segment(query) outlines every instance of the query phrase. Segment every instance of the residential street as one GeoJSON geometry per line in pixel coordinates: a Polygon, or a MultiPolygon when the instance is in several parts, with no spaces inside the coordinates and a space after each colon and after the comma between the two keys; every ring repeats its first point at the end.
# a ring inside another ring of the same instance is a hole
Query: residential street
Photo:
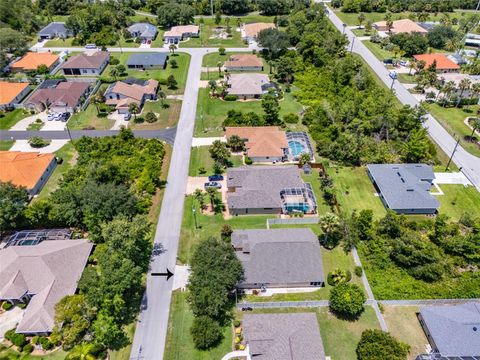
{"type": "MultiPolygon", "coordinates": [[[[381,80],[390,88],[392,80],[389,76],[389,72],[385,67],[355,35],[346,27],[345,32],[351,44],[353,42],[353,51],[361,56],[370,66],[376,73],[381,80]]],[[[474,185],[480,192],[480,158],[472,155],[465,150],[459,145],[453,157],[453,161],[474,185]]],[[[446,154],[450,156],[455,148],[456,141],[440,124],[432,115],[428,114],[427,120],[424,125],[428,130],[431,137],[446,154]]],[[[402,104],[407,104],[413,106],[421,104],[400,82],[395,81],[393,88],[397,97],[402,104]]],[[[342,32],[344,32],[343,23],[330,8],[328,16],[337,29],[342,32]]],[[[352,45],[349,45],[350,50],[352,45]]]]}

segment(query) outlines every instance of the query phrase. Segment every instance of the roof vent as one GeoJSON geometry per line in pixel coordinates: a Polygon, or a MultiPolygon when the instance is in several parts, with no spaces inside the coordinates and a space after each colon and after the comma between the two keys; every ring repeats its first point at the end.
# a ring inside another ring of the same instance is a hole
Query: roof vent
{"type": "Polygon", "coordinates": [[[477,327],[473,327],[473,331],[477,332],[475,331],[477,331],[477,327]]]}
{"type": "Polygon", "coordinates": [[[409,192],[413,192],[415,190],[412,188],[407,188],[408,193],[409,192]]]}

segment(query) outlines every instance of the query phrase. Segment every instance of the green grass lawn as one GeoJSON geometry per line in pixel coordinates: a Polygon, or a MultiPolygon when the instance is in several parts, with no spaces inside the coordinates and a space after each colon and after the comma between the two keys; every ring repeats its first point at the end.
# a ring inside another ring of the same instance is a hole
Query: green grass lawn
{"type": "MultiPolygon", "coordinates": [[[[189,171],[189,176],[207,176],[213,174],[213,169],[214,161],[211,157],[209,151],[210,146],[202,146],[198,147],[193,147],[191,151],[189,171]],[[206,172],[202,174],[199,170],[203,168],[206,172]]],[[[243,165],[243,162],[241,156],[231,156],[230,159],[233,167],[237,167],[243,165]]]]}
{"type": "MultiPolygon", "coordinates": [[[[233,109],[237,111],[263,113],[261,104],[261,100],[245,101],[225,101],[218,99],[214,99],[210,97],[209,89],[204,88],[199,90],[199,96],[197,108],[197,120],[195,124],[195,136],[218,136],[223,135],[222,123],[226,117],[228,111],[233,109]],[[201,118],[203,112],[204,125],[206,131],[204,134],[201,118]]],[[[284,99],[280,100],[280,117],[290,113],[300,113],[303,108],[301,104],[296,101],[292,93],[284,93],[284,99]]]]}
{"type": "Polygon", "coordinates": [[[396,58],[397,60],[399,59],[408,60],[408,58],[404,57],[395,57],[395,54],[391,51],[386,50],[381,47],[379,43],[374,43],[368,40],[364,41],[363,42],[363,43],[378,59],[382,61],[385,59],[391,59],[396,58]]]}
{"type": "Polygon", "coordinates": [[[113,126],[114,122],[106,117],[98,117],[97,111],[95,105],[89,104],[85,110],[74,114],[68,121],[68,126],[70,130],[80,130],[84,129],[88,127],[92,127],[96,130],[108,130],[113,126]]]}
{"type": "MultiPolygon", "coordinates": [[[[83,47],[83,45],[73,45],[73,41],[74,39],[75,38],[71,37],[70,38],[64,39],[57,38],[49,40],[43,45],[46,47],[83,47]]],[[[133,39],[129,39],[128,42],[122,35],[120,39],[116,44],[112,45],[108,45],[107,47],[113,47],[134,48],[138,48],[140,44],[136,43],[133,39]]]]}
{"type": "MultiPolygon", "coordinates": [[[[167,79],[170,75],[174,76],[178,84],[177,89],[172,90],[167,88],[166,86],[162,86],[162,89],[168,94],[183,94],[185,87],[186,81],[190,60],[190,55],[185,53],[175,53],[175,55],[170,55],[170,60],[175,59],[178,66],[177,68],[172,68],[169,62],[166,69],[160,69],[141,71],[143,70],[131,70],[127,69],[127,77],[133,77],[141,79],[154,79],[159,81],[167,79]]],[[[121,64],[125,65],[131,53],[127,53],[119,54],[117,53],[111,56],[119,58],[121,64]]],[[[113,65],[108,65],[103,74],[108,77],[112,66],[113,65]]]]}
{"type": "Polygon", "coordinates": [[[435,117],[450,134],[460,138],[460,143],[467,151],[476,156],[480,156],[480,147],[473,143],[468,142],[464,140],[464,136],[469,136],[473,131],[465,125],[464,121],[466,117],[475,116],[476,113],[480,106],[470,106],[467,108],[443,107],[438,104],[425,104],[425,108],[429,111],[431,115],[435,117]]]}
{"type": "Polygon", "coordinates": [[[365,209],[369,209],[373,210],[375,218],[381,218],[386,214],[386,210],[378,196],[375,196],[375,190],[373,185],[369,178],[365,167],[352,168],[348,167],[328,168],[328,174],[333,180],[336,195],[342,211],[346,215],[350,215],[355,210],[359,211],[365,209]]]}
{"type": "Polygon", "coordinates": [[[181,108],[182,101],[176,100],[165,100],[165,104],[169,104],[169,108],[162,108],[160,100],[156,101],[147,101],[144,106],[141,115],[137,115],[137,117],[144,116],[149,112],[154,112],[157,116],[158,120],[153,123],[149,123],[145,121],[142,123],[135,123],[134,121],[130,121],[129,128],[136,130],[154,130],[161,129],[170,128],[176,125],[178,121],[181,108]]]}
{"type": "Polygon", "coordinates": [[[319,173],[317,169],[312,169],[312,173],[307,175],[302,173],[301,175],[304,182],[310,183],[313,189],[317,204],[317,212],[319,216],[324,215],[324,214],[332,211],[330,207],[323,198],[323,192],[320,188],[320,180],[319,173]]]}
{"type": "Polygon", "coordinates": [[[465,187],[462,185],[446,185],[439,185],[439,186],[445,195],[434,196],[440,201],[439,213],[448,215],[452,219],[456,221],[465,213],[469,213],[474,217],[480,217],[480,192],[477,191],[475,187],[471,186],[465,187]]]}
{"type": "Polygon", "coordinates": [[[62,360],[66,358],[67,352],[66,352],[61,349],[55,351],[47,355],[24,355],[20,356],[18,352],[11,349],[6,349],[4,350],[0,350],[0,358],[3,359],[17,359],[17,356],[23,360],[32,360],[36,359],[41,360],[62,360]]]}
{"type": "Polygon", "coordinates": [[[195,349],[190,331],[194,317],[186,301],[186,293],[175,290],[172,294],[165,351],[163,358],[166,360],[201,360],[220,359],[226,354],[232,351],[232,346],[233,330],[231,326],[225,326],[223,332],[223,340],[214,348],[207,351],[203,351],[195,349]]]}
{"type": "Polygon", "coordinates": [[[16,109],[12,111],[2,112],[0,110],[0,130],[7,130],[9,129],[18,122],[23,119],[29,116],[31,116],[30,112],[26,111],[22,109],[16,109]]]}
{"type": "Polygon", "coordinates": [[[412,69],[412,74],[409,75],[408,73],[399,73],[397,78],[399,82],[409,84],[415,84],[416,82],[415,76],[413,75],[413,71],[412,69]]]}
{"type": "Polygon", "coordinates": [[[13,140],[0,140],[0,151],[6,151],[10,149],[13,145],[16,142],[13,140]]]}

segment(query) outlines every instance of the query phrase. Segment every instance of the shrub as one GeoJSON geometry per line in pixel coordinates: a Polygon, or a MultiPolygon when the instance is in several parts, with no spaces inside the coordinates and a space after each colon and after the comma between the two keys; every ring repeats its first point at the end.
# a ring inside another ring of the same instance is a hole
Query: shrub
{"type": "Polygon", "coordinates": [[[222,330],[218,322],[214,320],[207,316],[201,316],[195,318],[192,326],[190,330],[196,349],[207,349],[211,347],[220,341],[222,337],[222,330]]]}
{"type": "Polygon", "coordinates": [[[226,241],[230,241],[232,232],[233,232],[232,227],[228,224],[224,224],[221,230],[221,236],[222,240],[226,241]]]}
{"type": "Polygon", "coordinates": [[[53,344],[48,338],[44,337],[40,338],[40,343],[43,349],[45,350],[49,350],[53,348],[53,344]]]}
{"type": "Polygon", "coordinates": [[[29,354],[33,352],[34,348],[35,347],[31,344],[27,344],[23,347],[22,351],[25,353],[29,354]]]}
{"type": "Polygon", "coordinates": [[[34,136],[30,138],[28,142],[29,142],[30,146],[34,148],[42,148],[50,144],[51,140],[48,140],[38,136],[34,136]]]}
{"type": "Polygon", "coordinates": [[[39,124],[44,122],[41,120],[43,119],[38,118],[34,121],[39,124]]]}
{"type": "Polygon", "coordinates": [[[198,172],[199,170],[199,174],[205,174],[206,172],[206,171],[205,167],[199,167],[198,172]]]}
{"type": "Polygon", "coordinates": [[[382,360],[386,359],[397,360],[405,360],[410,350],[410,346],[401,342],[400,342],[388,333],[375,329],[370,329],[364,331],[358,344],[356,350],[358,360],[382,360]]]}
{"type": "Polygon", "coordinates": [[[341,283],[350,281],[352,276],[350,271],[346,271],[341,269],[335,269],[327,275],[327,283],[332,286],[335,286],[341,283]]]}
{"type": "Polygon", "coordinates": [[[15,346],[21,348],[27,344],[28,342],[24,334],[18,334],[16,333],[12,336],[11,341],[15,346]]]}
{"type": "Polygon", "coordinates": [[[119,59],[113,56],[110,56],[109,63],[111,65],[118,65],[120,63],[119,59]]]}
{"type": "Polygon", "coordinates": [[[366,301],[366,297],[362,289],[358,286],[354,284],[340,283],[331,290],[330,295],[330,307],[331,311],[344,318],[358,318],[364,309],[364,302],[366,301]]]}
{"type": "Polygon", "coordinates": [[[148,112],[145,117],[146,121],[149,123],[153,123],[157,121],[157,116],[152,112],[148,112]]]}
{"type": "Polygon", "coordinates": [[[35,335],[37,336],[35,336],[31,339],[31,343],[35,345],[39,344],[39,336],[35,335]]]}
{"type": "Polygon", "coordinates": [[[5,332],[4,337],[6,339],[10,341],[12,341],[12,338],[15,334],[15,328],[11,329],[5,332]]]}
{"type": "Polygon", "coordinates": [[[293,124],[297,124],[299,121],[299,117],[298,115],[293,113],[288,113],[290,114],[285,115],[283,119],[285,123],[293,124]]]}
{"type": "Polygon", "coordinates": [[[142,123],[146,120],[142,117],[139,116],[135,117],[134,118],[134,123],[142,123]]]}
{"type": "Polygon", "coordinates": [[[247,156],[246,155],[244,160],[246,165],[250,165],[254,162],[247,156]]]}
{"type": "Polygon", "coordinates": [[[239,320],[234,320],[233,324],[235,328],[236,327],[239,327],[241,323],[240,322],[239,320]]]}
{"type": "Polygon", "coordinates": [[[226,49],[224,47],[220,47],[219,50],[219,54],[221,55],[225,55],[226,53],[226,49]]]}
{"type": "Polygon", "coordinates": [[[238,96],[237,95],[227,94],[229,95],[225,95],[224,98],[225,101],[234,101],[238,100],[238,96]]]}
{"type": "Polygon", "coordinates": [[[177,59],[171,59],[170,62],[170,66],[173,68],[178,68],[178,64],[176,60],[177,59]]]}
{"type": "Polygon", "coordinates": [[[62,343],[62,339],[61,335],[57,333],[53,333],[50,337],[50,342],[56,346],[58,346],[62,343]]]}
{"type": "Polygon", "coordinates": [[[13,306],[10,302],[6,301],[2,304],[2,308],[7,311],[11,309],[13,306]]]}
{"type": "Polygon", "coordinates": [[[361,277],[363,273],[363,270],[361,266],[356,266],[354,271],[356,276],[361,277]]]}
{"type": "Polygon", "coordinates": [[[19,303],[18,306],[20,309],[25,309],[27,305],[28,304],[23,303],[19,303]]]}

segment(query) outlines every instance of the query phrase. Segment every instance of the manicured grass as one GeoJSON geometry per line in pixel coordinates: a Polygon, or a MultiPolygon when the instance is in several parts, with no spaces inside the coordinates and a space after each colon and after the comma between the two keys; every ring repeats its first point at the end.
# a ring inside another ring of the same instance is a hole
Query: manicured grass
{"type": "Polygon", "coordinates": [[[27,128],[27,131],[38,131],[46,124],[43,121],[41,122],[34,122],[30,124],[27,128]]]}
{"type": "Polygon", "coordinates": [[[223,335],[223,340],[216,347],[206,351],[201,351],[194,348],[193,340],[190,331],[194,317],[186,301],[186,293],[175,290],[172,294],[166,343],[165,352],[162,357],[166,360],[181,360],[185,359],[194,360],[201,360],[220,359],[226,354],[232,351],[232,345],[233,331],[232,327],[228,325],[224,327],[223,335]]]}
{"type": "MultiPolygon", "coordinates": [[[[388,51],[384,49],[379,45],[381,44],[374,43],[368,40],[364,41],[363,40],[364,45],[380,60],[382,61],[385,59],[391,59],[395,58],[395,54],[391,51],[388,51]]],[[[397,55],[396,59],[402,59],[407,60],[408,58],[403,57],[401,58],[397,55]]]]}
{"type": "Polygon", "coordinates": [[[87,127],[91,126],[95,128],[95,130],[107,130],[111,128],[114,124],[114,120],[111,120],[106,117],[98,117],[97,109],[94,104],[89,104],[85,110],[74,114],[68,121],[68,128],[71,130],[81,130],[87,127]]]}
{"type": "MultiPolygon", "coordinates": [[[[189,176],[207,176],[213,174],[213,169],[214,161],[211,157],[209,151],[210,146],[202,146],[198,147],[193,147],[191,151],[189,171],[189,176]],[[201,174],[199,170],[201,167],[207,172],[201,174]]],[[[230,160],[232,163],[232,167],[237,167],[243,165],[242,156],[231,156],[230,160]]]]}
{"type": "Polygon", "coordinates": [[[166,103],[170,105],[167,109],[162,108],[160,100],[156,101],[147,101],[144,106],[142,113],[136,117],[142,116],[143,118],[149,112],[154,112],[157,116],[158,120],[153,123],[149,123],[145,121],[142,123],[135,123],[134,121],[130,121],[129,128],[136,130],[154,130],[161,129],[170,128],[176,125],[178,121],[182,102],[178,100],[165,100],[165,104],[166,103]]]}
{"type": "MultiPolygon", "coordinates": [[[[126,69],[127,77],[133,77],[146,80],[153,79],[160,81],[166,80],[170,75],[174,76],[178,84],[176,89],[169,89],[164,85],[161,86],[166,94],[181,94],[184,92],[186,81],[190,60],[190,55],[185,53],[175,53],[174,55],[170,54],[170,60],[175,59],[177,63],[178,67],[173,69],[169,62],[166,69],[160,69],[141,71],[143,70],[134,70],[126,69]]],[[[126,62],[132,53],[126,53],[120,54],[116,53],[112,56],[119,59],[120,63],[126,66],[126,62]]],[[[109,76],[112,65],[108,65],[103,74],[105,76],[109,76]]],[[[148,49],[144,52],[148,54],[148,49]]],[[[126,77],[122,77],[121,79],[126,77]]]]}
{"type": "Polygon", "coordinates": [[[13,140],[0,140],[0,151],[6,151],[10,149],[13,145],[16,142],[13,140]]]}
{"type": "Polygon", "coordinates": [[[323,192],[320,187],[320,178],[318,170],[313,168],[311,174],[307,175],[302,173],[301,175],[304,182],[310,183],[314,192],[317,204],[317,212],[319,216],[323,215],[326,213],[332,212],[332,210],[328,204],[325,201],[323,197],[323,192]]]}
{"type": "Polygon", "coordinates": [[[337,168],[331,168],[327,170],[328,174],[333,180],[336,195],[342,211],[345,215],[349,215],[355,210],[359,211],[365,209],[369,209],[373,210],[375,218],[381,218],[387,213],[379,197],[375,195],[375,190],[373,185],[369,178],[365,167],[352,168],[346,167],[339,167],[337,168]]]}
{"type": "Polygon", "coordinates": [[[434,196],[440,201],[439,213],[448,215],[452,219],[456,221],[465,213],[469,213],[473,217],[480,217],[480,192],[477,191],[475,187],[471,186],[465,187],[462,185],[446,185],[439,185],[439,186],[445,195],[434,196]]]}
{"type": "Polygon", "coordinates": [[[72,145],[71,141],[55,152],[55,156],[64,159],[62,163],[57,165],[39,194],[35,199],[38,200],[42,199],[46,199],[57,187],[64,174],[75,164],[76,160],[76,151],[73,144],[72,145]]]}
{"type": "MultiPolygon", "coordinates": [[[[66,352],[61,349],[59,349],[47,355],[27,355],[19,357],[23,360],[32,360],[36,359],[43,360],[62,360],[66,358],[67,352],[66,352]]],[[[0,351],[0,358],[5,359],[16,359],[18,358],[14,356],[19,356],[18,352],[11,349],[5,349],[7,350],[0,351]]]]}
{"type": "MultiPolygon", "coordinates": [[[[226,117],[228,110],[233,110],[245,112],[255,112],[259,114],[263,114],[263,110],[261,104],[261,100],[243,101],[224,101],[210,96],[209,89],[205,88],[199,90],[199,96],[197,108],[197,120],[195,124],[195,136],[219,136],[223,135],[223,131],[222,124],[226,117]],[[204,134],[201,119],[202,111],[206,132],[204,134]]],[[[303,108],[301,104],[296,101],[292,93],[284,93],[284,99],[280,100],[280,117],[290,113],[294,113],[299,114],[303,108]]]]}
{"type": "Polygon", "coordinates": [[[443,107],[438,104],[425,104],[425,108],[429,111],[432,116],[436,118],[449,133],[453,136],[460,137],[460,143],[467,151],[476,156],[480,156],[480,146],[464,140],[464,136],[471,136],[472,130],[463,122],[467,117],[475,115],[480,106],[476,105],[462,108],[448,107],[443,107]]]}
{"type": "MultiPolygon", "coordinates": [[[[71,37],[70,38],[64,39],[57,38],[49,40],[44,44],[44,47],[84,47],[84,45],[73,45],[73,41],[74,39],[75,38],[71,37]]],[[[107,49],[109,47],[135,48],[138,48],[140,44],[139,44],[132,40],[133,41],[128,41],[121,36],[120,41],[115,44],[111,45],[107,45],[107,49]]]]}
{"type": "MultiPolygon", "coordinates": [[[[224,220],[222,214],[210,215],[205,215],[200,212],[198,202],[195,201],[192,196],[187,196],[185,199],[182,225],[179,249],[177,257],[177,261],[183,264],[188,263],[194,247],[200,240],[213,236],[219,238],[221,227],[225,224],[231,225],[233,229],[259,229],[266,228],[266,219],[276,217],[272,215],[235,216],[228,220],[224,220]],[[192,209],[195,205],[198,228],[196,230],[192,209]]],[[[209,203],[208,195],[205,202],[209,203]]]]}
{"type": "Polygon", "coordinates": [[[16,109],[12,111],[2,112],[0,110],[0,130],[7,130],[9,129],[19,121],[31,115],[29,112],[25,111],[22,109],[16,109]],[[1,115],[5,115],[2,118],[1,115]]]}
{"type": "Polygon", "coordinates": [[[399,82],[409,84],[415,84],[416,82],[415,76],[413,75],[413,71],[412,69],[412,74],[409,75],[408,73],[400,73],[396,75],[398,76],[397,78],[399,82]]]}
{"type": "Polygon", "coordinates": [[[420,309],[415,306],[384,306],[384,311],[383,315],[390,333],[399,340],[411,346],[411,349],[408,358],[410,360],[414,360],[418,354],[425,353],[425,347],[428,341],[416,315],[420,309]]]}

